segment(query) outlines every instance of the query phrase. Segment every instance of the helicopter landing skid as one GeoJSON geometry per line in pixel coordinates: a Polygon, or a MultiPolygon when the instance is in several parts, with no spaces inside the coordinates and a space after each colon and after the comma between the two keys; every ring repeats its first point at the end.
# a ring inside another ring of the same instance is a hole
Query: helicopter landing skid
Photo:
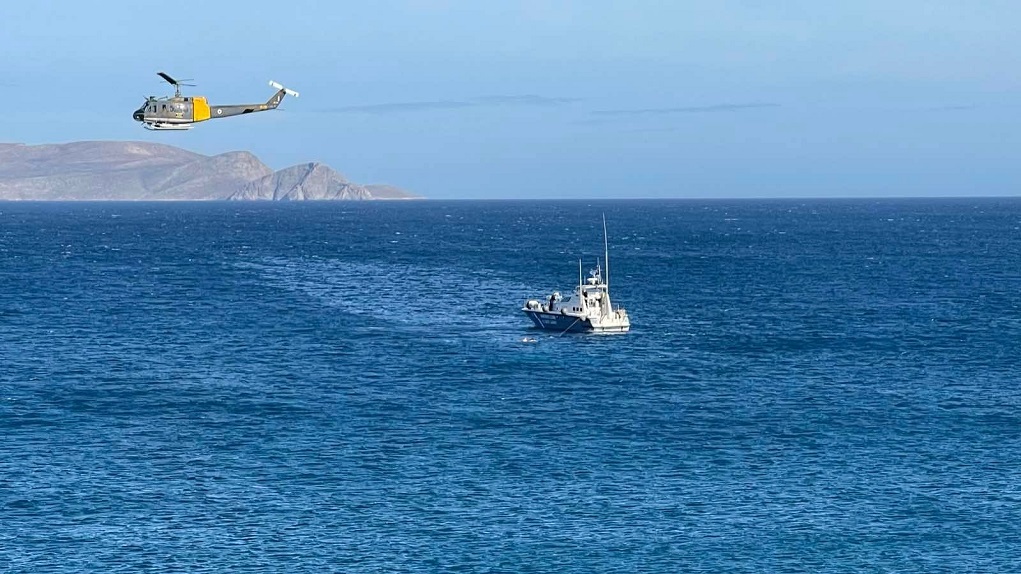
{"type": "Polygon", "coordinates": [[[181,124],[157,122],[144,122],[143,125],[146,129],[156,131],[172,130],[181,131],[189,130],[193,127],[192,124],[181,124]]]}

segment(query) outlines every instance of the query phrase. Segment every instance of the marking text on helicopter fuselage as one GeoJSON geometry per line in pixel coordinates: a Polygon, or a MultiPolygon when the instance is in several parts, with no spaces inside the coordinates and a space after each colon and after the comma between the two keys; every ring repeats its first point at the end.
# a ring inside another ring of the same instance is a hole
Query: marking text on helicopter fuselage
{"type": "Polygon", "coordinates": [[[140,108],[133,113],[133,119],[142,123],[143,127],[153,130],[188,130],[196,123],[208,120],[276,109],[287,94],[298,98],[298,93],[271,80],[268,85],[278,90],[265,104],[252,104],[210,105],[204,96],[181,96],[180,86],[189,85],[178,81],[163,72],[157,74],[175,88],[175,96],[161,97],[149,96],[140,108]]]}

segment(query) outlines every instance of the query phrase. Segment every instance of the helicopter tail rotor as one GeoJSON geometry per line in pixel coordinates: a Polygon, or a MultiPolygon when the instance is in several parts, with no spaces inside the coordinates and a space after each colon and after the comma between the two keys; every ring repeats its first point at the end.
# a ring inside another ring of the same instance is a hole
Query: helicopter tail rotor
{"type": "Polygon", "coordinates": [[[269,84],[273,89],[281,90],[286,94],[296,98],[300,96],[298,92],[285,87],[282,85],[270,79],[269,84]]]}

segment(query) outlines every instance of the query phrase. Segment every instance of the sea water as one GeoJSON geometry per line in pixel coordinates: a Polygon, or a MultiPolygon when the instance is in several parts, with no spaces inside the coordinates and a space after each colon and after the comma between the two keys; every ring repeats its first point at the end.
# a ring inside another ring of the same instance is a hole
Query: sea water
{"type": "Polygon", "coordinates": [[[254,203],[0,203],[0,571],[9,572],[820,572],[1018,572],[1021,557],[1021,199],[889,200],[254,203]],[[525,300],[573,290],[581,258],[586,272],[602,259],[602,214],[609,230],[611,294],[633,317],[629,335],[597,336],[535,331],[520,309],[525,300]]]}

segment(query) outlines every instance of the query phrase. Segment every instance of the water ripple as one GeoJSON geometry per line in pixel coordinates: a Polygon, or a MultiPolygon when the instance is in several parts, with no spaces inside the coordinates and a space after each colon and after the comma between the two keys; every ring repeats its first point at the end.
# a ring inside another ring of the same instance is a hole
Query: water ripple
{"type": "Polygon", "coordinates": [[[1021,426],[1017,349],[1021,336],[1021,281],[1014,270],[1021,257],[1021,203],[1015,200],[936,201],[616,202],[451,202],[276,206],[221,204],[10,204],[0,212],[0,563],[5,571],[385,572],[675,572],[1008,572],[1018,570],[1021,426]],[[601,257],[601,212],[610,222],[615,296],[634,316],[634,332],[616,337],[559,336],[533,330],[518,309],[524,300],[576,282],[577,260],[601,257]]]}

